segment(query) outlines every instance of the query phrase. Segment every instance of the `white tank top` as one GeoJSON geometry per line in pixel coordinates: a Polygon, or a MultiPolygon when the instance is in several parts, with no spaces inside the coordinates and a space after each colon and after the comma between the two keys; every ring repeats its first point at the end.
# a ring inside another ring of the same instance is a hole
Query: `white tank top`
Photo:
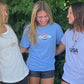
{"type": "Polygon", "coordinates": [[[7,27],[7,32],[6,32],[2,34],[1,33],[0,40],[0,81],[8,83],[12,83],[20,81],[26,77],[28,75],[29,71],[24,61],[18,45],[18,41],[16,36],[14,32],[9,26],[5,24],[6,29],[7,27]]]}

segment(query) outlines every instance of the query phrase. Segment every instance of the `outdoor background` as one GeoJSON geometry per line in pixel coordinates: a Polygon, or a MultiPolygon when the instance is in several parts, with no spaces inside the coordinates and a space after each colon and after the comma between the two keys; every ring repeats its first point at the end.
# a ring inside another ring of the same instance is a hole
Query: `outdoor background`
{"type": "MultiPolygon", "coordinates": [[[[8,23],[12,26],[20,42],[22,34],[24,29],[24,26],[30,23],[31,19],[32,8],[35,2],[40,1],[38,0],[3,0],[8,4],[9,10],[9,19],[8,23]]],[[[70,4],[78,1],[84,1],[84,0],[44,0],[42,1],[46,1],[49,5],[52,11],[52,15],[54,20],[54,22],[58,23],[62,28],[63,32],[64,32],[69,28],[67,16],[68,10],[68,6],[69,8],[70,4]]],[[[55,75],[55,83],[53,84],[60,84],[62,75],[63,73],[63,67],[65,60],[64,61],[65,56],[65,52],[63,52],[63,53],[56,57],[55,56],[56,61],[55,66],[56,67],[55,72],[56,72],[55,75]]],[[[26,55],[24,52],[23,57],[26,63],[27,55],[27,53],[26,55]]]]}

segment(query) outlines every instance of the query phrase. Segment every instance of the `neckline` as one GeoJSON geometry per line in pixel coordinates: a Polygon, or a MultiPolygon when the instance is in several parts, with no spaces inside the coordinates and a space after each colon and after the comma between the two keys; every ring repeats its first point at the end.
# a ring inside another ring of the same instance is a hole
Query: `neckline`
{"type": "Polygon", "coordinates": [[[42,27],[39,26],[37,27],[43,29],[48,27],[49,25],[48,23],[46,26],[42,27]]]}
{"type": "Polygon", "coordinates": [[[3,35],[4,35],[8,33],[8,29],[5,23],[4,25],[7,30],[6,32],[0,34],[3,35]]]}

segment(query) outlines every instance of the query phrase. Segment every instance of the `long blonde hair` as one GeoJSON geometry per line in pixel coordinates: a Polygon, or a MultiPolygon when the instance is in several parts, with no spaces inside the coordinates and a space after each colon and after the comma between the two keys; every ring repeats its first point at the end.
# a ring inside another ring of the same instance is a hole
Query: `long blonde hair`
{"type": "Polygon", "coordinates": [[[29,31],[29,37],[32,43],[36,45],[36,34],[38,23],[37,25],[36,17],[38,12],[43,10],[44,11],[48,14],[49,18],[49,23],[52,24],[53,22],[53,20],[51,10],[47,3],[44,1],[37,1],[34,6],[32,12],[31,21],[31,25],[29,31]]]}
{"type": "MultiPolygon", "coordinates": [[[[6,3],[2,0],[0,0],[0,32],[2,29],[4,24],[3,20],[4,14],[4,7],[6,4],[8,10],[8,7],[6,3]]],[[[6,18],[6,21],[5,24],[8,20],[8,15],[6,18]]]]}

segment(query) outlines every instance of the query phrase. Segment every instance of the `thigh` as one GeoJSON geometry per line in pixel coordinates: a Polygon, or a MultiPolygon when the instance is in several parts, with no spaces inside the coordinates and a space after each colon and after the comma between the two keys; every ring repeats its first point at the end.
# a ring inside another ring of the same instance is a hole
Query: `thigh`
{"type": "Polygon", "coordinates": [[[29,76],[28,79],[28,83],[31,84],[39,84],[40,80],[40,77],[35,77],[29,76]]]}
{"type": "Polygon", "coordinates": [[[41,84],[54,84],[54,77],[50,78],[45,78],[41,79],[41,84]]]}
{"type": "Polygon", "coordinates": [[[33,71],[29,70],[28,83],[31,84],[39,84],[40,80],[40,72],[36,71],[33,71]]]}
{"type": "Polygon", "coordinates": [[[54,84],[54,82],[55,70],[50,70],[52,71],[45,71],[41,72],[41,84],[54,84]]]}

